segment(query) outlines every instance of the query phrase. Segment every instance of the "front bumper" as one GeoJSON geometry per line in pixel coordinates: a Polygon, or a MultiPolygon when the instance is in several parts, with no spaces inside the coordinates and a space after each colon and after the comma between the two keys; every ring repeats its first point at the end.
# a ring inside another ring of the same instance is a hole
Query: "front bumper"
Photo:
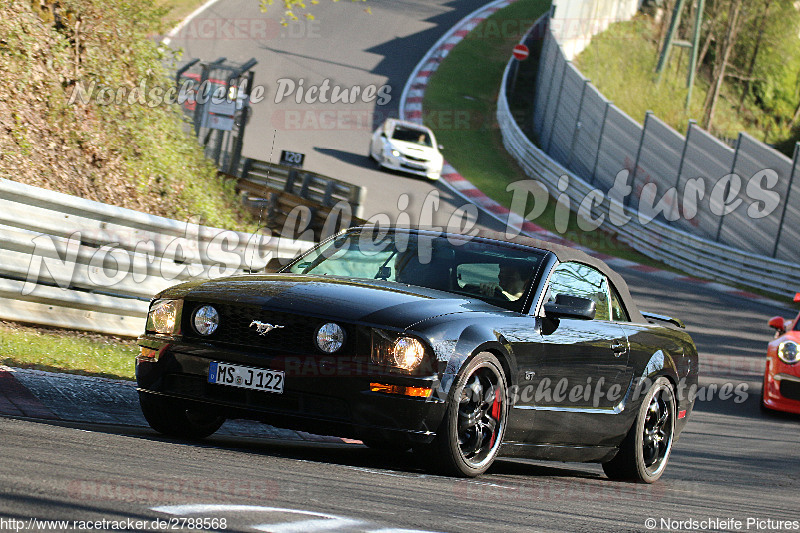
{"type": "Polygon", "coordinates": [[[402,156],[396,157],[383,154],[380,162],[381,166],[387,169],[413,174],[433,180],[438,180],[441,175],[441,166],[435,166],[425,162],[411,161],[402,156]]]}
{"type": "Polygon", "coordinates": [[[780,361],[768,360],[764,381],[763,400],[764,406],[770,409],[797,414],[800,414],[800,379],[795,365],[787,365],[780,361]]]}
{"type": "Polygon", "coordinates": [[[136,375],[139,393],[156,394],[204,404],[219,411],[226,418],[244,418],[262,421],[275,426],[342,437],[359,438],[366,436],[403,436],[413,442],[431,442],[444,415],[445,403],[435,397],[420,398],[370,390],[370,383],[436,388],[438,381],[436,377],[412,377],[399,375],[372,374],[368,364],[341,364],[331,359],[312,357],[280,357],[236,350],[226,350],[193,344],[169,343],[143,336],[138,344],[159,353],[158,359],[137,358],[136,375]],[[285,372],[284,393],[278,394],[208,383],[209,364],[212,360],[285,372]]]}

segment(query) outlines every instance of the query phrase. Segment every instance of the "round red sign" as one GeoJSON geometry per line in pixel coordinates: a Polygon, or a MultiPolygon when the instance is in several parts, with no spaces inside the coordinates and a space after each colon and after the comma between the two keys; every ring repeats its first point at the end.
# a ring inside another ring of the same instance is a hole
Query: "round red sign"
{"type": "Polygon", "coordinates": [[[513,57],[518,60],[521,61],[525,59],[529,56],[529,51],[528,47],[522,44],[519,44],[514,47],[513,52],[513,57]]]}

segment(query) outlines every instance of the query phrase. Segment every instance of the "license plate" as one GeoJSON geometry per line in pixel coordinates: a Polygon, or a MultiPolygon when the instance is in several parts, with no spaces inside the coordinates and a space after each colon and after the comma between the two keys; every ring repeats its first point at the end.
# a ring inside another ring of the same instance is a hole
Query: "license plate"
{"type": "Polygon", "coordinates": [[[208,382],[210,383],[275,393],[283,393],[284,383],[284,372],[271,370],[254,368],[219,362],[211,362],[209,367],[208,382]]]}

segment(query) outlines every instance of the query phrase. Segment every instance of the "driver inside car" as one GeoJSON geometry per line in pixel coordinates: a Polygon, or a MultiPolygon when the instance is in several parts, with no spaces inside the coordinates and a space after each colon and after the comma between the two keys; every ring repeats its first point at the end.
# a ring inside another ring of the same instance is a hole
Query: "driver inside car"
{"type": "Polygon", "coordinates": [[[528,268],[517,264],[502,264],[499,266],[498,279],[498,283],[480,283],[480,290],[481,294],[491,297],[502,297],[510,301],[518,300],[524,294],[526,283],[526,272],[522,272],[528,268]]]}

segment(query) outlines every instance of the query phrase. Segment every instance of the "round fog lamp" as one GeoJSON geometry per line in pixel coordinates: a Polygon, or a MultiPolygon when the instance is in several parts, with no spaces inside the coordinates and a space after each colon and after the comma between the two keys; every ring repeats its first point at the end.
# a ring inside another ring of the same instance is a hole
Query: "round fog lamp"
{"type": "Polygon", "coordinates": [[[414,338],[408,337],[401,337],[395,342],[393,352],[395,365],[402,369],[410,371],[419,365],[422,360],[424,353],[424,348],[421,342],[414,338]]]}
{"type": "Polygon", "coordinates": [[[320,350],[326,353],[333,353],[340,349],[343,345],[345,340],[345,332],[338,324],[332,323],[326,323],[317,330],[316,339],[316,343],[320,350]]]}
{"type": "Polygon", "coordinates": [[[213,334],[219,326],[219,315],[217,311],[213,306],[206,305],[199,308],[194,314],[193,321],[193,325],[195,329],[200,335],[207,336],[213,334]]]}

